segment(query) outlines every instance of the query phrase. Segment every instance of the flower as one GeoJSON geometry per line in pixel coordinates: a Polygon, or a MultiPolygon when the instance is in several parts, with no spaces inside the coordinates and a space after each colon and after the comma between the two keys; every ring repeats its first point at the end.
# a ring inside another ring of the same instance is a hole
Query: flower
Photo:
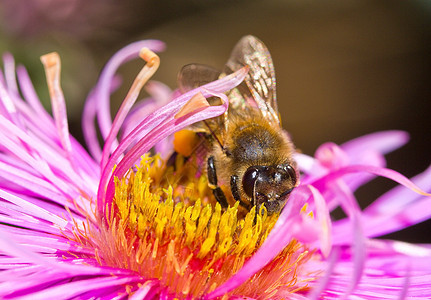
{"type": "Polygon", "coordinates": [[[393,131],[374,133],[340,145],[329,143],[322,145],[313,156],[297,153],[295,158],[302,173],[300,185],[293,191],[281,215],[269,216],[265,213],[243,212],[237,204],[224,210],[211,197],[206,178],[179,159],[174,162],[177,172],[166,161],[172,146],[170,135],[196,122],[224,114],[229,102],[223,93],[237,86],[245,77],[247,68],[181,95],[156,82],[147,83],[147,90],[152,98],[139,103],[131,110],[141,89],[158,67],[159,60],[155,52],[163,50],[162,42],[150,40],[134,43],[120,50],[105,67],[97,84],[87,99],[83,117],[83,129],[90,154],[69,134],[64,100],[59,81],[60,61],[55,53],[43,57],[52,104],[53,118],[41,106],[24,66],[16,69],[11,55],[4,56],[4,72],[0,80],[0,170],[0,279],[1,298],[44,299],[56,298],[103,299],[120,298],[145,299],[305,299],[350,297],[371,299],[430,297],[431,292],[427,287],[430,279],[431,247],[373,238],[407,227],[431,217],[430,195],[423,191],[431,191],[431,168],[411,180],[385,167],[384,154],[403,145],[408,140],[405,132],[393,131]],[[109,95],[118,85],[116,70],[124,62],[136,57],[139,53],[146,62],[112,122],[109,107],[109,95]],[[398,182],[399,186],[383,195],[361,212],[353,191],[376,176],[383,176],[398,182]],[[340,205],[348,217],[332,221],[329,213],[340,205]],[[223,100],[220,106],[208,106],[207,97],[218,97],[223,100]],[[95,125],[96,116],[104,145],[100,148],[95,125]],[[152,148],[161,154],[148,155],[152,148]]]}

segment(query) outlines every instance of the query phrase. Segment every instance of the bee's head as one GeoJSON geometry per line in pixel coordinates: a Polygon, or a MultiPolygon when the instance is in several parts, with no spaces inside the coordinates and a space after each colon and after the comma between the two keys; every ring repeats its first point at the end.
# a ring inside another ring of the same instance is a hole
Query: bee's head
{"type": "Polygon", "coordinates": [[[297,181],[297,176],[293,167],[289,164],[279,164],[281,165],[269,166],[252,166],[247,169],[242,179],[242,186],[245,193],[251,200],[253,205],[256,205],[258,210],[263,203],[264,204],[269,215],[282,210],[291,192],[296,185],[297,181]]]}

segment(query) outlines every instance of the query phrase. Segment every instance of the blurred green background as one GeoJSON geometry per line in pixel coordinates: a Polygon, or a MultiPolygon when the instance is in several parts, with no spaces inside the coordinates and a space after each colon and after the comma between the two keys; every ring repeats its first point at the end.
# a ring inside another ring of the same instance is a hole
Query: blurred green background
{"type": "MultiPolygon", "coordinates": [[[[160,39],[167,43],[167,50],[161,54],[161,67],[155,77],[174,88],[176,84],[176,76],[181,66],[193,62],[203,63],[222,68],[236,42],[242,35],[253,34],[265,42],[272,54],[276,69],[279,106],[284,126],[292,135],[297,147],[311,155],[321,143],[328,141],[339,143],[370,132],[391,129],[403,129],[412,135],[408,145],[388,156],[389,166],[410,177],[420,172],[431,163],[431,127],[430,123],[431,101],[431,4],[426,0],[406,1],[298,1],[268,0],[264,1],[192,0],[169,1],[165,0],[92,0],[39,0],[29,1],[1,0],[0,5],[0,52],[11,51],[18,62],[26,65],[36,85],[40,98],[49,106],[48,96],[43,69],[38,56],[53,51],[58,51],[62,59],[62,84],[67,101],[71,130],[75,137],[81,138],[80,116],[86,95],[95,83],[100,70],[112,54],[130,42],[144,38],[160,39]]],[[[385,179],[377,179],[365,188],[359,189],[358,196],[364,206],[394,184],[385,179]]],[[[431,222],[426,222],[412,228],[390,236],[413,242],[429,241],[431,222]]],[[[125,87],[114,95],[113,112],[118,107],[129,85],[142,65],[138,60],[122,69],[125,87]]]]}

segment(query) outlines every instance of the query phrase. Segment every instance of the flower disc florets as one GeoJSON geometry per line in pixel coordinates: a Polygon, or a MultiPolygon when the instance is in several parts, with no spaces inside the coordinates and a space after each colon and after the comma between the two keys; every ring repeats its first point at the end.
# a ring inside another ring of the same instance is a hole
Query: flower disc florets
{"type": "MultiPolygon", "coordinates": [[[[167,292],[180,298],[189,296],[198,297],[210,292],[237,272],[264,241],[277,220],[278,215],[256,214],[255,207],[242,218],[238,218],[238,203],[224,211],[213,199],[204,176],[195,177],[186,165],[181,167],[181,171],[174,172],[157,156],[151,157],[145,154],[139,166],[129,171],[126,177],[116,180],[115,196],[112,209],[113,213],[106,226],[101,218],[100,231],[93,231],[85,242],[98,249],[98,261],[103,266],[129,269],[135,271],[145,278],[157,278],[166,288],[167,292]]],[[[255,297],[266,298],[277,293],[280,288],[293,291],[306,288],[306,283],[298,281],[296,275],[301,266],[312,257],[312,253],[304,246],[293,239],[288,246],[269,264],[232,293],[255,297]]]]}

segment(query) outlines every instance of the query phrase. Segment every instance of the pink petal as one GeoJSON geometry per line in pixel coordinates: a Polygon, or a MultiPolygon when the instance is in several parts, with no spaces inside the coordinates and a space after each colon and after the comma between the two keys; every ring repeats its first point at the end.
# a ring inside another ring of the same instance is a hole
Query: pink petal
{"type": "Polygon", "coordinates": [[[100,164],[103,170],[107,162],[111,153],[118,145],[117,136],[126,117],[136,100],[142,88],[157,70],[160,64],[160,58],[153,52],[147,48],[141,48],[140,55],[146,62],[146,63],[137,76],[122,103],[115,117],[111,127],[109,133],[105,139],[105,143],[102,151],[102,155],[100,164]]]}
{"type": "Polygon", "coordinates": [[[364,271],[366,258],[365,237],[363,231],[363,226],[360,208],[349,188],[344,183],[340,182],[336,185],[337,190],[340,195],[340,203],[343,209],[348,216],[351,222],[351,236],[350,245],[352,245],[353,251],[353,268],[350,281],[343,295],[343,296],[347,296],[352,293],[357,286],[364,271]]]}
{"type": "MultiPolygon", "coordinates": [[[[398,186],[383,195],[366,208],[364,212],[371,214],[375,214],[388,213],[396,212],[407,207],[411,203],[420,198],[419,194],[409,189],[402,186],[398,186]]],[[[411,181],[416,185],[422,187],[426,191],[431,191],[431,166],[422,173],[414,177],[411,181]]]]}
{"type": "Polygon", "coordinates": [[[141,49],[146,47],[156,52],[163,51],[165,45],[161,42],[156,40],[146,40],[144,41],[139,41],[128,45],[117,52],[108,62],[102,72],[97,87],[97,96],[98,102],[97,106],[98,108],[97,113],[100,129],[103,139],[106,139],[112,126],[112,121],[110,111],[110,99],[109,95],[110,87],[117,69],[126,62],[137,57],[141,49]]]}
{"type": "MultiPolygon", "coordinates": [[[[364,210],[362,217],[364,226],[364,234],[369,237],[373,237],[378,236],[396,231],[413,225],[428,219],[431,217],[431,197],[424,197],[417,193],[403,186],[398,186],[385,194],[379,198],[364,210]]],[[[334,223],[334,242],[338,244],[347,242],[348,234],[344,229],[346,225],[346,220],[341,220],[334,223]]],[[[412,179],[412,183],[424,187],[425,190],[431,190],[431,186],[429,178],[431,171],[429,167],[426,171],[412,179]]]]}
{"type": "Polygon", "coordinates": [[[338,248],[333,248],[333,250],[331,253],[327,262],[327,266],[325,268],[325,272],[323,276],[318,279],[316,284],[314,286],[310,294],[307,295],[307,299],[315,300],[318,299],[321,294],[326,288],[328,285],[332,275],[334,271],[335,265],[338,261],[340,254],[340,252],[338,248]]]}
{"type": "MultiPolygon", "coordinates": [[[[83,131],[83,135],[88,148],[92,156],[96,161],[100,162],[102,154],[102,150],[98,139],[95,121],[99,107],[98,106],[98,95],[97,90],[95,87],[89,94],[85,102],[82,117],[81,125],[83,131]]],[[[113,77],[111,85],[109,89],[110,94],[117,90],[120,85],[121,81],[118,77],[113,77]]]]}
{"type": "Polygon", "coordinates": [[[42,219],[57,225],[61,228],[63,228],[67,225],[67,221],[31,203],[24,200],[19,197],[15,196],[0,189],[0,197],[3,199],[15,204],[20,207],[23,212],[29,215],[34,216],[40,219],[42,219]]]}
{"type": "Polygon", "coordinates": [[[25,296],[21,296],[20,299],[24,300],[26,299],[33,300],[42,299],[40,300],[49,299],[68,299],[72,298],[77,297],[89,291],[102,291],[105,289],[110,289],[113,287],[118,286],[123,287],[128,284],[133,284],[142,280],[141,278],[133,276],[134,277],[118,277],[110,276],[108,277],[98,277],[90,279],[85,279],[77,281],[66,283],[59,283],[50,288],[47,288],[43,290],[38,292],[34,292],[30,294],[25,296]]]}
{"type": "MultiPolygon", "coordinates": [[[[48,86],[49,87],[50,97],[54,119],[59,137],[62,145],[67,154],[70,161],[72,157],[72,148],[69,133],[67,115],[65,101],[64,96],[62,90],[60,86],[60,59],[58,53],[51,53],[41,57],[42,63],[44,64],[48,86]]],[[[73,159],[71,162],[73,166],[73,159]]]]}
{"type": "Polygon", "coordinates": [[[362,172],[366,172],[387,178],[393,180],[419,194],[429,195],[423,191],[416,185],[407,178],[399,173],[395,171],[388,169],[374,166],[360,165],[351,165],[340,169],[336,170],[331,173],[316,180],[312,183],[314,187],[318,188],[319,190],[324,188],[327,183],[332,181],[345,175],[355,173],[362,172]]]}
{"type": "Polygon", "coordinates": [[[309,186],[312,193],[316,210],[317,217],[320,225],[321,230],[320,235],[320,248],[322,253],[324,257],[328,257],[329,253],[331,252],[332,246],[331,231],[332,233],[332,225],[330,216],[328,208],[322,196],[318,190],[311,186],[309,186]]]}
{"type": "Polygon", "coordinates": [[[388,153],[402,146],[408,142],[409,138],[408,134],[406,132],[393,130],[394,131],[386,131],[378,132],[363,136],[352,140],[341,145],[341,147],[349,156],[353,157],[360,156],[363,152],[374,151],[383,154],[388,153]]]}
{"type": "Polygon", "coordinates": [[[7,53],[3,55],[3,59],[5,72],[6,85],[8,86],[8,92],[12,94],[17,95],[19,94],[18,91],[16,79],[15,74],[15,62],[13,56],[9,53],[7,53]]]}
{"type": "Polygon", "coordinates": [[[17,74],[20,87],[20,90],[27,101],[31,107],[35,112],[38,116],[40,121],[49,123],[53,124],[51,118],[41,103],[38,97],[30,78],[26,69],[22,66],[18,66],[17,70],[17,74]]]}
{"type": "Polygon", "coordinates": [[[160,284],[158,280],[149,280],[142,284],[142,285],[133,295],[129,297],[129,300],[139,300],[143,299],[143,300],[147,299],[149,300],[154,299],[155,295],[158,291],[159,284],[160,284]]]}

